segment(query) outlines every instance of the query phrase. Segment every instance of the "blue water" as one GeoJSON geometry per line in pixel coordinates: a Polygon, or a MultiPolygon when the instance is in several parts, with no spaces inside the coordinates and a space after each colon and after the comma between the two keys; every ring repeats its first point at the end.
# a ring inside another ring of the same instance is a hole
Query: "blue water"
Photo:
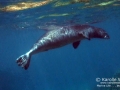
{"type": "MultiPolygon", "coordinates": [[[[96,78],[112,78],[116,72],[120,70],[120,17],[116,17],[108,11],[106,15],[108,15],[109,12],[114,17],[110,16],[111,18],[99,23],[91,24],[93,26],[99,27],[104,29],[108,32],[110,36],[110,40],[97,39],[93,39],[89,41],[87,40],[81,41],[80,47],[75,50],[72,46],[73,45],[68,45],[57,49],[51,50],[34,55],[31,60],[30,66],[28,70],[25,70],[20,67],[19,68],[15,62],[15,61],[19,56],[27,52],[32,46],[45,32],[35,27],[40,23],[44,22],[44,23],[49,21],[46,20],[51,20],[52,17],[47,18],[43,20],[36,20],[35,22],[35,17],[46,13],[47,15],[47,12],[42,12],[44,13],[38,12],[50,6],[45,6],[45,7],[27,10],[23,11],[13,12],[0,12],[0,67],[0,90],[92,90],[96,87],[97,83],[96,82],[96,78]],[[34,17],[25,19],[23,18],[30,15],[34,17]],[[27,25],[23,22],[27,22],[31,25],[27,25]],[[39,13],[34,15],[33,11],[39,13]],[[17,26],[15,25],[20,24],[17,26]]],[[[57,17],[57,20],[62,23],[61,17],[57,17]]],[[[103,89],[98,88],[94,90],[102,90],[103,89]]],[[[118,12],[120,12],[119,9],[118,12]]],[[[72,17],[67,18],[68,19],[72,17]]]]}

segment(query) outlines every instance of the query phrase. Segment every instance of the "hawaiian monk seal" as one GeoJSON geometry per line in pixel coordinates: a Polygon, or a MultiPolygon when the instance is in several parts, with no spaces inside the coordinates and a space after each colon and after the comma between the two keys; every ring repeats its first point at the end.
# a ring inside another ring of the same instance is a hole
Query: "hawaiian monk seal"
{"type": "Polygon", "coordinates": [[[57,26],[51,25],[51,26],[44,28],[49,31],[43,36],[43,37],[38,40],[38,42],[33,45],[32,49],[29,50],[26,54],[22,55],[18,58],[17,59],[17,64],[25,69],[28,69],[30,63],[30,59],[32,55],[37,53],[40,52],[46,51],[52,49],[61,47],[68,44],[72,43],[74,48],[76,49],[80,43],[81,40],[86,39],[90,40],[92,38],[96,38],[109,39],[109,36],[103,29],[87,25],[81,25],[65,26],[57,26]]]}

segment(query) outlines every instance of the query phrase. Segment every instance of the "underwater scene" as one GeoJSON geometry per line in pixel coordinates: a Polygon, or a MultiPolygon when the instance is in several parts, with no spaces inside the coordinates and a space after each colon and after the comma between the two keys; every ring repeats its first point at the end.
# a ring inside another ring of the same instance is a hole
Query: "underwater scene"
{"type": "Polygon", "coordinates": [[[0,90],[120,90],[120,0],[0,0],[0,90]]]}

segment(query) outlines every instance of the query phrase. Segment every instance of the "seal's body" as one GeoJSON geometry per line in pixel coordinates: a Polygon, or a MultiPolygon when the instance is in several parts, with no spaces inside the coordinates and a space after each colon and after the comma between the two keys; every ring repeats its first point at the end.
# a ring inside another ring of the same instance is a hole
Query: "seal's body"
{"type": "Polygon", "coordinates": [[[86,39],[90,40],[92,38],[100,38],[109,39],[109,36],[103,29],[94,27],[93,26],[85,25],[79,25],[67,26],[63,26],[65,27],[50,25],[52,26],[46,27],[46,28],[48,32],[40,39],[39,38],[38,42],[33,45],[32,49],[25,54],[19,57],[17,60],[18,65],[22,66],[25,69],[27,69],[29,66],[31,56],[36,53],[46,51],[52,49],[61,47],[71,43],[73,43],[73,47],[76,49],[78,46],[81,40],[86,39]]]}

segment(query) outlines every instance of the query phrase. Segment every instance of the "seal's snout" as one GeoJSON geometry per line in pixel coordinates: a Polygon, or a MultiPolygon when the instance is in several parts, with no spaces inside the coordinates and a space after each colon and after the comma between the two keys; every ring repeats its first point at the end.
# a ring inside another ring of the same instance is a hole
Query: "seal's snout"
{"type": "Polygon", "coordinates": [[[104,39],[110,39],[109,35],[106,33],[105,32],[104,39]]]}
{"type": "Polygon", "coordinates": [[[96,36],[100,38],[107,39],[111,38],[110,37],[106,31],[102,29],[98,29],[97,31],[96,29],[97,33],[96,36]]]}
{"type": "Polygon", "coordinates": [[[109,39],[110,37],[106,31],[102,30],[100,30],[99,33],[103,39],[109,39]]]}

